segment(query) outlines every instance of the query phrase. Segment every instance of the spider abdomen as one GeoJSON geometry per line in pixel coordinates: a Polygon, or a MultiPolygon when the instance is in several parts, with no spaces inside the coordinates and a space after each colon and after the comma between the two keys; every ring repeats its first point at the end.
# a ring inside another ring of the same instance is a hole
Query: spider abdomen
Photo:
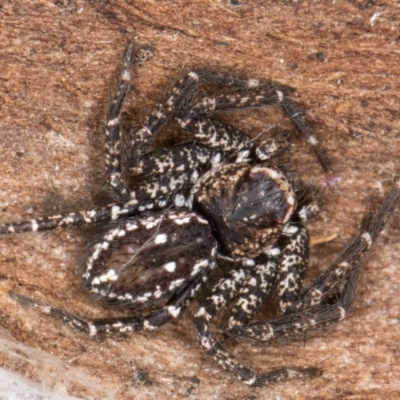
{"type": "Polygon", "coordinates": [[[150,214],[146,217],[140,217],[128,218],[113,227],[94,245],[85,265],[85,270],[83,275],[85,287],[91,292],[105,299],[109,304],[125,306],[148,307],[168,299],[207,272],[215,257],[216,249],[216,242],[212,235],[210,225],[195,213],[170,211],[150,214]]]}

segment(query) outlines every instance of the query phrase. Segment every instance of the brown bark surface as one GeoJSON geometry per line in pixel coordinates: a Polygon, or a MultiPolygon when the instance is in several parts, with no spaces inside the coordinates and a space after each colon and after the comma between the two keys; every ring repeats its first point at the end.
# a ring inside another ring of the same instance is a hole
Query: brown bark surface
{"type": "MultiPolygon", "coordinates": [[[[139,121],[158,99],[163,88],[185,68],[206,67],[228,70],[255,78],[272,79],[296,88],[293,98],[303,105],[334,165],[334,174],[341,182],[326,189],[326,204],[322,216],[309,224],[311,235],[339,234],[337,240],[312,249],[309,277],[313,277],[329,264],[356,232],[364,214],[378,205],[399,171],[400,63],[400,3],[394,0],[304,1],[228,0],[206,1],[151,1],[0,0],[0,146],[1,152],[0,221],[5,222],[98,204],[103,189],[101,132],[107,103],[127,40],[134,38],[138,47],[151,46],[155,53],[144,65],[135,67],[125,119],[139,121]]],[[[73,332],[58,322],[23,308],[8,297],[8,291],[13,290],[45,300],[84,317],[112,316],[118,314],[92,303],[81,287],[76,270],[90,236],[88,229],[66,229],[44,234],[31,233],[0,238],[0,324],[18,341],[54,356],[89,376],[117,399],[177,399],[185,397],[197,399],[400,399],[400,232],[398,211],[380,239],[366,267],[358,298],[347,319],[335,327],[292,340],[274,342],[268,347],[257,347],[225,340],[229,348],[257,370],[264,371],[280,366],[317,366],[325,371],[321,377],[311,380],[295,380],[257,389],[247,388],[220,370],[196,345],[191,335],[191,308],[177,321],[154,334],[141,333],[120,339],[95,340],[73,332]],[[140,383],[136,374],[144,369],[152,385],[140,383]],[[194,375],[200,384],[192,383],[194,375]]],[[[232,114],[231,123],[253,135],[270,129],[273,124],[285,124],[283,112],[274,109],[232,114]]],[[[326,177],[306,144],[295,135],[292,153],[293,164],[305,179],[320,183],[326,182],[326,177]]],[[[14,362],[4,353],[0,353],[0,363],[45,384],[46,370],[39,371],[23,362],[14,362]]],[[[82,398],[91,391],[73,383],[69,388],[71,394],[82,398]]]]}

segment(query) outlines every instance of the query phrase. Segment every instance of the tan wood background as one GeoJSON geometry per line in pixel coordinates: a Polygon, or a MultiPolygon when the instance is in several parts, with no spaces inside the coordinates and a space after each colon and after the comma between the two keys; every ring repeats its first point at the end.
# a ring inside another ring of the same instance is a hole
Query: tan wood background
{"type": "MultiPolygon", "coordinates": [[[[150,46],[154,55],[142,65],[135,67],[132,82],[134,87],[125,110],[125,120],[139,121],[158,99],[163,88],[183,69],[207,66],[229,70],[256,78],[273,79],[296,88],[294,98],[303,104],[334,164],[334,174],[341,182],[325,190],[326,204],[322,217],[309,224],[312,235],[338,233],[336,241],[313,248],[309,276],[314,276],[328,265],[356,232],[363,215],[378,205],[399,170],[400,62],[400,2],[393,0],[302,1],[241,0],[190,1],[186,0],[166,1],[0,0],[0,218],[2,222],[35,216],[59,210],[71,210],[103,202],[101,130],[107,103],[127,40],[134,39],[138,47],[150,46]]],[[[7,294],[10,289],[46,300],[86,317],[117,315],[91,302],[81,288],[76,270],[91,232],[87,229],[67,229],[44,234],[27,234],[0,238],[0,323],[16,340],[61,359],[70,367],[84,372],[118,399],[263,399],[400,399],[400,232],[398,211],[380,239],[368,264],[357,301],[347,319],[336,327],[292,340],[274,342],[268,347],[256,347],[227,340],[228,347],[261,372],[279,366],[318,366],[325,374],[315,380],[295,380],[258,389],[248,389],[223,372],[197,348],[191,335],[190,308],[180,320],[155,334],[141,333],[121,339],[96,340],[73,332],[50,318],[30,312],[13,302],[7,294]],[[151,386],[135,379],[138,370],[145,370],[151,386]]],[[[275,109],[232,114],[231,122],[253,135],[266,131],[276,124],[286,124],[283,113],[275,109]]],[[[293,163],[305,179],[323,184],[326,177],[303,141],[294,136],[293,163]]],[[[0,353],[0,363],[47,385],[45,368],[40,371],[22,362],[11,362],[7,355],[0,353]]],[[[85,397],[90,391],[76,384],[67,385],[71,395],[85,397]]]]}

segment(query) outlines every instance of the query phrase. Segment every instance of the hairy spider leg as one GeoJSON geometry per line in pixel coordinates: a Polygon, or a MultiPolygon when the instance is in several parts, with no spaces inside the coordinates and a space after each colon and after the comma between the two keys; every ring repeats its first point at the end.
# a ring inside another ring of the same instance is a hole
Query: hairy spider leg
{"type": "Polygon", "coordinates": [[[332,166],[326,155],[326,151],[315,135],[305,118],[305,116],[299,105],[288,97],[285,92],[273,84],[267,85],[257,81],[258,85],[255,84],[246,90],[238,93],[234,93],[216,92],[213,96],[207,95],[197,99],[192,103],[190,108],[180,118],[183,124],[189,124],[192,118],[197,118],[202,115],[225,111],[230,111],[240,109],[250,109],[268,106],[281,106],[285,110],[289,117],[297,127],[299,131],[304,137],[315,153],[320,164],[325,172],[331,172],[332,166]]]}
{"type": "Polygon", "coordinates": [[[338,296],[345,280],[354,285],[352,290],[356,290],[358,278],[362,270],[362,268],[371,250],[372,246],[395,210],[400,201],[400,180],[398,180],[393,188],[385,198],[381,205],[376,211],[371,218],[365,218],[366,222],[358,235],[344,250],[328,269],[321,273],[308,287],[304,289],[295,303],[290,307],[289,312],[306,309],[321,303],[332,296],[338,296]]]}
{"type": "Polygon", "coordinates": [[[220,121],[214,120],[210,118],[187,118],[184,114],[181,118],[177,116],[177,121],[182,128],[191,135],[194,139],[199,141],[207,147],[215,149],[223,149],[224,152],[228,154],[238,153],[243,148],[251,149],[253,147],[253,143],[249,136],[240,130],[220,121]]]}
{"type": "Polygon", "coordinates": [[[236,326],[241,326],[249,324],[251,320],[260,307],[267,299],[267,298],[276,282],[277,284],[277,294],[279,301],[278,307],[282,313],[296,300],[303,287],[309,252],[309,237],[306,229],[303,225],[296,223],[288,223],[283,230],[282,237],[279,241],[279,247],[271,249],[268,255],[268,263],[265,265],[259,262],[251,271],[249,276],[239,291],[239,295],[233,304],[230,318],[228,324],[228,330],[234,331],[236,326]]]}
{"type": "Polygon", "coordinates": [[[205,352],[213,358],[222,368],[231,372],[240,380],[250,386],[258,386],[268,383],[289,378],[315,376],[321,372],[315,368],[282,368],[268,372],[267,374],[259,375],[243,364],[222,345],[212,334],[209,324],[210,320],[233,302],[233,315],[229,322],[229,326],[247,324],[250,319],[259,308],[273,287],[279,261],[280,249],[272,247],[266,255],[269,259],[264,263],[256,264],[255,260],[244,260],[245,266],[238,270],[229,271],[220,281],[195,315],[194,325],[198,342],[205,352]]]}
{"type": "Polygon", "coordinates": [[[153,330],[158,328],[177,318],[185,307],[196,294],[201,287],[206,278],[206,275],[202,275],[192,282],[184,289],[170,300],[167,305],[160,309],[143,316],[133,316],[125,317],[105,318],[89,320],[79,317],[60,308],[15,292],[10,292],[10,296],[15,300],[28,307],[35,309],[44,314],[49,315],[60,320],[72,328],[82,332],[91,336],[116,333],[123,333],[144,330],[153,330]]]}
{"type": "Polygon", "coordinates": [[[267,255],[268,259],[264,261],[257,259],[253,262],[254,266],[249,266],[249,272],[247,277],[237,294],[237,297],[231,307],[230,315],[228,323],[228,330],[238,325],[247,325],[261,306],[267,299],[276,282],[276,281],[281,250],[278,246],[270,249],[267,255]]]}
{"type": "MultiPolygon", "coordinates": [[[[279,312],[282,314],[296,302],[303,288],[309,257],[310,239],[307,230],[304,225],[296,221],[297,222],[287,224],[282,232],[282,236],[280,239],[280,244],[282,252],[278,270],[277,284],[277,296],[279,300],[278,307],[279,312]]],[[[321,199],[321,194],[319,189],[313,185],[309,185],[303,186],[302,182],[298,182],[300,186],[295,189],[298,195],[298,206],[295,212],[300,221],[306,222],[314,218],[319,215],[321,199]]]]}
{"type": "Polygon", "coordinates": [[[277,292],[277,296],[279,300],[278,307],[280,313],[284,314],[287,308],[291,306],[295,302],[303,288],[305,277],[306,269],[308,265],[310,241],[307,230],[303,225],[291,223],[286,225],[282,233],[283,248],[279,265],[277,281],[278,281],[277,292]]]}
{"type": "Polygon", "coordinates": [[[213,288],[211,293],[201,306],[194,316],[194,332],[198,342],[205,352],[210,356],[224,369],[231,371],[242,380],[247,381],[254,381],[256,374],[249,369],[245,367],[234,357],[227,351],[223,347],[212,334],[209,323],[213,317],[217,315],[220,311],[228,306],[232,302],[248,276],[250,272],[247,267],[241,267],[227,272],[213,288]]]}
{"type": "Polygon", "coordinates": [[[152,175],[165,174],[170,174],[176,172],[183,172],[188,170],[192,171],[196,169],[208,170],[211,166],[218,165],[223,158],[223,151],[221,150],[210,148],[198,143],[187,143],[183,144],[179,144],[166,148],[156,150],[144,155],[140,163],[136,166],[128,167],[127,171],[129,175],[133,175],[147,177],[152,175]]]}
{"type": "Polygon", "coordinates": [[[307,122],[305,116],[300,107],[297,103],[287,97],[283,98],[282,105],[289,117],[294,123],[305,138],[307,142],[313,150],[320,164],[325,172],[328,173],[332,172],[332,166],[331,162],[326,154],[326,150],[315,135],[309,124],[307,122]]]}
{"type": "Polygon", "coordinates": [[[146,118],[143,125],[132,129],[131,134],[132,136],[130,145],[132,165],[138,165],[144,153],[154,139],[161,128],[170,118],[185,112],[188,107],[192,105],[193,101],[193,97],[196,98],[196,89],[203,84],[220,85],[220,86],[237,88],[241,90],[249,90],[256,86],[261,88],[272,87],[281,92],[279,93],[289,93],[291,89],[278,83],[266,81],[260,81],[253,79],[245,79],[227,74],[214,72],[205,70],[194,70],[186,73],[177,80],[166,93],[163,100],[158,103],[154,109],[146,118]]]}
{"type": "Polygon", "coordinates": [[[119,204],[115,203],[103,207],[99,207],[88,210],[84,210],[65,214],[52,215],[24,221],[19,221],[0,225],[0,234],[8,234],[30,232],[35,232],[51,230],[60,227],[65,227],[71,225],[81,225],[85,223],[90,223],[103,222],[115,220],[122,216],[131,214],[138,210],[138,207],[129,203],[125,204],[121,203],[119,204]]]}
{"type": "Polygon", "coordinates": [[[323,205],[323,194],[319,187],[313,184],[304,184],[301,180],[297,180],[294,185],[294,189],[297,196],[298,205],[295,214],[300,221],[306,222],[316,217],[320,214],[321,208],[322,203],[323,205]]]}
{"type": "Polygon", "coordinates": [[[177,207],[181,207],[185,206],[191,209],[191,205],[187,203],[182,192],[189,192],[189,187],[195,183],[196,183],[200,175],[198,169],[181,172],[173,172],[166,174],[151,174],[146,176],[146,181],[139,182],[131,193],[133,199],[144,206],[139,206],[138,209],[149,209],[156,210],[165,208],[174,205],[177,207]]]}
{"type": "Polygon", "coordinates": [[[122,69],[120,77],[119,88],[115,95],[111,101],[106,119],[105,134],[106,132],[105,149],[105,155],[106,175],[110,185],[120,201],[125,202],[130,201],[130,192],[125,180],[122,175],[121,146],[121,128],[120,113],[130,87],[131,73],[131,69],[134,58],[134,45],[131,41],[127,47],[123,60],[122,69]]]}
{"type": "Polygon", "coordinates": [[[395,186],[385,198],[382,204],[372,217],[366,229],[362,229],[358,236],[345,249],[333,264],[324,272],[312,282],[310,286],[303,291],[292,305],[286,309],[286,314],[267,323],[258,323],[245,326],[238,326],[234,332],[236,336],[251,339],[255,341],[266,342],[274,338],[288,335],[342,320],[353,302],[362,268],[370,252],[371,247],[399,203],[400,195],[400,187],[398,181],[395,186]]]}
{"type": "Polygon", "coordinates": [[[178,117],[177,122],[186,132],[190,133],[192,137],[208,147],[223,150],[225,158],[230,157],[236,157],[236,162],[253,162],[257,160],[262,161],[270,159],[275,155],[280,152],[288,149],[287,143],[286,139],[277,135],[264,141],[256,146],[253,139],[240,130],[220,121],[209,118],[202,118],[198,117],[188,118],[183,114],[183,119],[178,117]]]}

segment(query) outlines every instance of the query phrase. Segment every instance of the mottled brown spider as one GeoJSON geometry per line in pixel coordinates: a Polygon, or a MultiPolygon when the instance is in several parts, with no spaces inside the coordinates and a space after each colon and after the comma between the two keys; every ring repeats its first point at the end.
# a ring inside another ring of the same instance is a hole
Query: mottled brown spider
{"type": "Polygon", "coordinates": [[[117,199],[116,203],[93,209],[1,225],[0,234],[36,232],[85,223],[108,223],[107,231],[91,245],[90,253],[80,273],[87,290],[110,305],[149,310],[139,315],[88,321],[52,305],[12,292],[13,299],[60,319],[73,328],[93,336],[158,328],[176,318],[206,282],[211,269],[216,267],[221,260],[229,266],[194,315],[194,329],[198,345],[224,369],[231,372],[247,385],[256,386],[283,379],[302,376],[315,376],[321,372],[316,368],[283,368],[260,374],[245,366],[220,343],[210,328],[210,320],[224,310],[230,310],[226,331],[234,337],[260,342],[306,330],[343,319],[354,300],[358,280],[364,263],[372,245],[392,213],[400,195],[399,183],[387,196],[381,206],[331,266],[305,288],[304,283],[309,251],[309,237],[304,223],[319,214],[320,194],[315,186],[305,184],[287,171],[279,156],[287,150],[287,139],[280,135],[258,143],[238,129],[213,118],[215,113],[268,106],[281,106],[314,151],[325,171],[330,171],[330,165],[318,140],[311,130],[297,104],[288,97],[292,90],[275,82],[244,78],[205,70],[191,71],[180,78],[140,126],[133,128],[127,146],[128,161],[123,163],[120,115],[129,87],[134,56],[133,44],[129,44],[124,58],[119,87],[109,107],[106,123],[106,177],[117,199]],[[169,119],[174,119],[191,138],[190,142],[150,151],[149,147],[169,119]],[[272,293],[276,295],[280,317],[269,322],[251,323],[255,314],[272,293]],[[126,179],[135,176],[134,184],[126,179]]]}

